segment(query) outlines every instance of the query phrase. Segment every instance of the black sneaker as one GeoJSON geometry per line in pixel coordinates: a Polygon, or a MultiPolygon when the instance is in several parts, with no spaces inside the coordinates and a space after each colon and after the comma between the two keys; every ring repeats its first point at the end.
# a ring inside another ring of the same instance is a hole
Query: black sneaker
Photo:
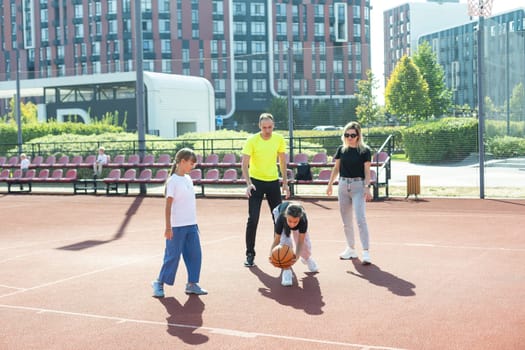
{"type": "Polygon", "coordinates": [[[254,262],[254,255],[252,254],[248,254],[246,257],[246,261],[244,262],[244,266],[247,267],[251,267],[255,265],[254,262]]]}

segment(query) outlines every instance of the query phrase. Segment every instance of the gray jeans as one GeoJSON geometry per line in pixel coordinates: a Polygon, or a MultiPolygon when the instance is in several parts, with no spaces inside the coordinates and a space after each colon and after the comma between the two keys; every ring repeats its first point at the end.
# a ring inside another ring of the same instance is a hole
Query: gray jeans
{"type": "Polygon", "coordinates": [[[357,225],[363,250],[369,250],[369,235],[365,212],[366,206],[364,180],[357,178],[348,178],[340,177],[338,188],[338,196],[340,212],[343,221],[344,231],[348,246],[354,250],[355,246],[353,220],[354,214],[357,225]]]}

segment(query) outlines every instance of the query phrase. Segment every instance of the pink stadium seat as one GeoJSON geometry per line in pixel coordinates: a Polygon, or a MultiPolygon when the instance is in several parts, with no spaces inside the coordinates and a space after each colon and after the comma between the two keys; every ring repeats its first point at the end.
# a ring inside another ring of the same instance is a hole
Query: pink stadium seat
{"type": "Polygon", "coordinates": [[[220,180],[219,178],[219,183],[229,183],[229,184],[237,182],[238,177],[237,170],[232,168],[225,170],[222,178],[220,180]]]}
{"type": "Polygon", "coordinates": [[[168,154],[160,154],[158,159],[156,163],[157,165],[164,166],[170,166],[171,164],[171,156],[168,154]]]}
{"type": "Polygon", "coordinates": [[[308,161],[308,155],[304,153],[298,153],[294,155],[293,162],[297,164],[298,163],[307,163],[308,161]]]}
{"type": "Polygon", "coordinates": [[[204,178],[201,181],[202,184],[210,184],[217,183],[220,177],[219,176],[219,170],[215,168],[211,169],[209,169],[206,173],[204,178]]]}
{"type": "Polygon", "coordinates": [[[311,163],[315,164],[319,164],[322,165],[327,163],[328,159],[327,154],[324,152],[319,152],[321,153],[316,153],[313,157],[311,163]]]}
{"type": "Polygon", "coordinates": [[[40,166],[43,162],[43,156],[37,155],[39,156],[35,156],[31,161],[31,165],[35,167],[40,167],[40,166]]]}
{"type": "Polygon", "coordinates": [[[222,163],[230,164],[234,164],[237,163],[237,156],[233,153],[226,153],[223,157],[222,163]]]}
{"type": "Polygon", "coordinates": [[[145,155],[141,163],[139,163],[143,166],[152,166],[155,162],[155,156],[151,154],[146,154],[148,155],[145,155]]]}
{"type": "Polygon", "coordinates": [[[143,169],[139,175],[140,176],[131,182],[142,183],[147,183],[152,177],[152,170],[150,169],[143,169]]]}
{"type": "Polygon", "coordinates": [[[211,164],[218,164],[219,160],[219,156],[216,154],[209,154],[206,158],[204,162],[204,163],[211,164]]]}

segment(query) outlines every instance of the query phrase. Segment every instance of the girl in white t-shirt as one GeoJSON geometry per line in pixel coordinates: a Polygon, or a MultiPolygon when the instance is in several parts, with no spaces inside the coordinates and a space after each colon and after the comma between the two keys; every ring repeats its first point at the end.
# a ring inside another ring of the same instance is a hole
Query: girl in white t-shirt
{"type": "Polygon", "coordinates": [[[165,214],[165,227],[164,236],[166,240],[166,245],[163,263],[158,278],[152,284],[154,297],[160,298],[164,297],[163,284],[173,285],[181,255],[185,262],[188,278],[185,290],[186,294],[204,295],[208,292],[198,285],[201,269],[202,253],[196,215],[196,202],[192,179],[188,175],[196,162],[197,158],[193,150],[184,148],[177,152],[170,176],[166,181],[165,192],[166,199],[165,214]]]}

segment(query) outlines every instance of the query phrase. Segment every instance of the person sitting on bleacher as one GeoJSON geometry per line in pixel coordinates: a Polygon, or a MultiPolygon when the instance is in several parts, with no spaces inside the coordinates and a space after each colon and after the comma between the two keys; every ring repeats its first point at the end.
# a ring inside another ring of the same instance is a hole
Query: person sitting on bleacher
{"type": "MultiPolygon", "coordinates": [[[[25,153],[22,153],[20,156],[20,168],[22,172],[22,177],[25,177],[27,172],[29,168],[30,162],[29,158],[27,157],[25,153]]],[[[23,184],[20,184],[20,190],[23,190],[23,184]]]]}
{"type": "Polygon", "coordinates": [[[93,165],[94,173],[94,177],[101,176],[102,174],[103,166],[107,164],[108,160],[108,158],[106,154],[105,155],[105,151],[104,147],[100,147],[98,153],[97,159],[93,165]]]}

